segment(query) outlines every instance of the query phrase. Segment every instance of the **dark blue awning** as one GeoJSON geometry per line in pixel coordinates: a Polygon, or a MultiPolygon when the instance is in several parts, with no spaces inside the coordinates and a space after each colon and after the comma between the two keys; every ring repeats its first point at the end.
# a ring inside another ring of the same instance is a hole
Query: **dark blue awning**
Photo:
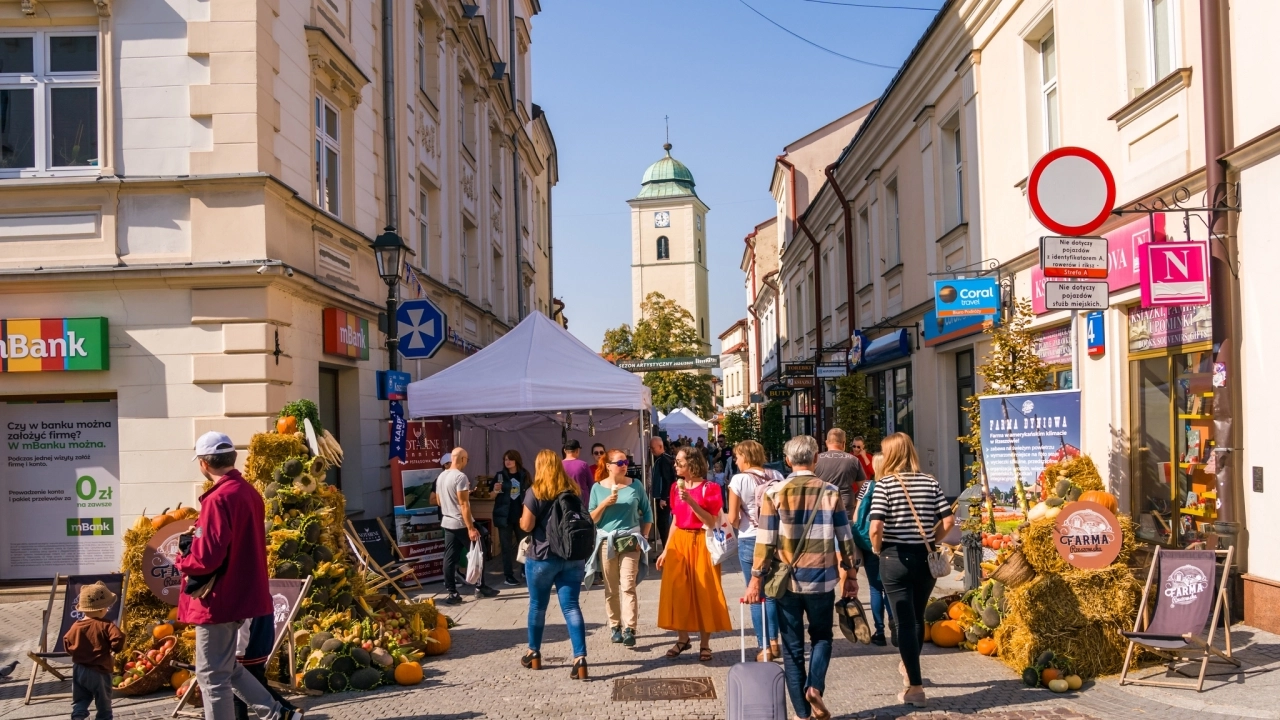
{"type": "Polygon", "coordinates": [[[910,337],[906,328],[899,328],[870,342],[864,351],[862,361],[859,367],[865,367],[909,356],[911,352],[910,337]]]}

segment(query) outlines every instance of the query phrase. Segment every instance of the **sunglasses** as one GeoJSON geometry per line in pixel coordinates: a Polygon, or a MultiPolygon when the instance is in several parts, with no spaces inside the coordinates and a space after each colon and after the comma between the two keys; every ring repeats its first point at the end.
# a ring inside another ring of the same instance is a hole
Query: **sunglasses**
{"type": "Polygon", "coordinates": [[[605,454],[605,452],[603,451],[592,451],[592,454],[596,456],[600,456],[605,454]]]}
{"type": "Polygon", "coordinates": [[[624,459],[607,463],[609,465],[614,465],[620,467],[626,467],[630,464],[628,460],[624,459]]]}

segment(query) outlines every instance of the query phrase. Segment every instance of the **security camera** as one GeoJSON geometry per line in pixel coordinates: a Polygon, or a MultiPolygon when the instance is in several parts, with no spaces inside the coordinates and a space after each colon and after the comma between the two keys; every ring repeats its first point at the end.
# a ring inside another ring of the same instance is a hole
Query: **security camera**
{"type": "Polygon", "coordinates": [[[257,274],[263,274],[268,270],[268,266],[266,264],[262,264],[257,270],[257,274]]]}
{"type": "Polygon", "coordinates": [[[286,266],[285,273],[287,277],[292,277],[294,276],[294,272],[291,268],[287,268],[286,266]]]}

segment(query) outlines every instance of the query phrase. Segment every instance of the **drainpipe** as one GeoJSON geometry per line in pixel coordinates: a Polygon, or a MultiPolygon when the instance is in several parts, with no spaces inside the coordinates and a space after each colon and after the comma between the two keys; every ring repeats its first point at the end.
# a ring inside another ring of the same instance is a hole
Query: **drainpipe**
{"type": "Polygon", "coordinates": [[[759,317],[754,305],[757,294],[755,249],[754,240],[757,234],[754,230],[744,238],[744,243],[751,252],[750,270],[751,286],[751,300],[747,308],[754,321],[754,336],[756,351],[756,368],[754,388],[756,393],[760,392],[761,387],[762,353],[759,317]]]}
{"type": "MultiPolygon", "coordinates": [[[[515,242],[516,287],[517,295],[517,323],[525,318],[525,285],[523,279],[523,238],[520,225],[521,216],[520,211],[521,195],[519,149],[519,127],[511,133],[512,149],[512,188],[511,193],[514,218],[513,235],[515,242]]],[[[518,101],[516,93],[517,83],[516,75],[517,55],[514,0],[508,0],[509,52],[509,60],[508,83],[513,112],[518,120],[518,101]]]]}
{"type": "MultiPolygon", "coordinates": [[[[813,359],[815,365],[820,361],[823,344],[822,313],[822,276],[819,244],[815,237],[808,228],[802,216],[796,216],[797,225],[808,238],[810,244],[815,266],[813,288],[814,292],[816,349],[813,359]]],[[[820,381],[816,381],[812,391],[816,398],[816,437],[823,437],[823,423],[825,404],[825,389],[820,381]]]]}
{"type": "Polygon", "coordinates": [[[395,60],[393,38],[393,0],[382,0],[382,37],[383,55],[382,59],[383,81],[384,148],[386,168],[386,205],[387,223],[385,229],[388,233],[396,230],[398,218],[398,165],[396,137],[394,68],[395,60]]]}
{"type": "Polygon", "coordinates": [[[1214,407],[1214,442],[1220,452],[1215,466],[1219,517],[1214,529],[1233,545],[1241,528],[1236,518],[1235,451],[1236,447],[1235,408],[1241,380],[1237,358],[1234,325],[1236,314],[1235,300],[1238,290],[1230,259],[1237,256],[1233,238],[1228,231],[1226,210],[1227,200],[1225,167],[1218,160],[1228,149],[1228,97],[1226,93],[1225,58],[1229,49],[1222,16],[1224,4],[1214,0],[1200,0],[1206,167],[1206,185],[1212,209],[1209,217],[1213,342],[1215,377],[1219,366],[1225,370],[1226,386],[1215,388],[1214,407]]]}
{"type": "Polygon", "coordinates": [[[825,168],[824,172],[830,185],[841,203],[843,218],[846,255],[845,260],[847,288],[847,312],[849,333],[851,338],[854,330],[854,316],[856,288],[856,282],[854,272],[854,239],[852,233],[852,213],[850,204],[837,181],[835,171],[838,163],[832,163],[825,168]]]}

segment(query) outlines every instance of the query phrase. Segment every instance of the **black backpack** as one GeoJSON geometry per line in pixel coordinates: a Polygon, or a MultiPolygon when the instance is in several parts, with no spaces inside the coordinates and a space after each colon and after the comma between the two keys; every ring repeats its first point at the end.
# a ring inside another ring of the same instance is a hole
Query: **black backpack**
{"type": "Polygon", "coordinates": [[[594,552],[596,541],[596,527],[590,515],[584,507],[580,496],[570,492],[559,494],[553,501],[546,515],[546,537],[550,552],[557,557],[571,561],[586,561],[594,552]]]}

